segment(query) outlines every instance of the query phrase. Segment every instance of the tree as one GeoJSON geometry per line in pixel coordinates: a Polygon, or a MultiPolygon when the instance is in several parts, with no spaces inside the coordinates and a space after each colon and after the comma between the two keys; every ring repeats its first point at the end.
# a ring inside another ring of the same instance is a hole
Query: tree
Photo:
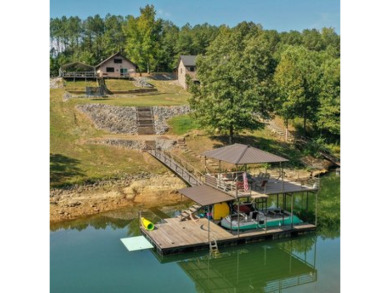
{"type": "Polygon", "coordinates": [[[178,38],[179,28],[170,21],[162,21],[162,31],[161,46],[160,55],[158,56],[159,64],[159,68],[165,71],[172,71],[176,65],[177,61],[175,50],[175,44],[178,38]]]}
{"type": "MultiPolygon", "coordinates": [[[[260,28],[252,23],[243,22],[232,29],[222,27],[218,36],[211,44],[205,56],[198,56],[196,61],[197,67],[197,76],[201,86],[191,85],[190,90],[193,94],[190,100],[190,104],[196,118],[203,127],[213,130],[217,129],[221,132],[229,134],[229,143],[232,143],[234,134],[243,129],[255,129],[259,125],[252,114],[264,100],[264,88],[269,77],[270,67],[272,57],[269,52],[259,41],[261,34],[260,28]]],[[[262,111],[267,112],[267,107],[263,107],[262,111]]]]}
{"type": "Polygon", "coordinates": [[[122,16],[119,16],[107,14],[104,20],[104,33],[102,37],[103,48],[103,52],[104,56],[109,56],[117,52],[120,52],[124,50],[125,38],[124,31],[123,33],[122,27],[124,24],[124,20],[122,16]]]}
{"type": "Polygon", "coordinates": [[[146,5],[145,8],[141,8],[140,11],[141,15],[137,18],[129,16],[127,24],[124,28],[124,32],[127,38],[125,50],[132,59],[139,66],[141,70],[146,70],[148,73],[156,68],[157,62],[156,56],[159,55],[162,26],[161,19],[155,19],[156,12],[153,5],[146,5]]]}
{"type": "Polygon", "coordinates": [[[320,83],[321,87],[321,91],[319,97],[319,101],[320,103],[317,115],[316,126],[321,134],[330,135],[333,140],[339,140],[340,130],[340,58],[333,59],[326,55],[324,57],[325,60],[321,67],[321,71],[323,72],[323,77],[320,83]]]}
{"type": "Polygon", "coordinates": [[[102,38],[104,33],[104,22],[102,18],[98,14],[93,17],[88,17],[84,23],[84,28],[87,48],[86,49],[92,52],[94,56],[94,58],[97,62],[102,61],[103,57],[103,42],[102,38]]]}
{"type": "Polygon", "coordinates": [[[277,112],[284,118],[286,127],[288,127],[288,121],[298,116],[303,119],[303,129],[306,134],[308,120],[314,123],[319,103],[319,94],[320,90],[319,83],[320,76],[319,63],[320,62],[319,53],[311,52],[303,47],[290,47],[282,53],[281,60],[277,66],[274,78],[275,82],[278,87],[279,96],[278,100],[279,104],[277,112]]]}
{"type": "Polygon", "coordinates": [[[307,49],[315,51],[320,51],[325,49],[326,47],[324,43],[323,39],[319,31],[315,29],[307,29],[303,30],[302,35],[303,44],[307,49]]]}

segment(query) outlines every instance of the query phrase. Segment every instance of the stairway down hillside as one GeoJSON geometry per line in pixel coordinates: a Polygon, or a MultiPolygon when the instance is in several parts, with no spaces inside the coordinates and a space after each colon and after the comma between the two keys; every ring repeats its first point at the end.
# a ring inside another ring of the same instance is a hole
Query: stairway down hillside
{"type": "Polygon", "coordinates": [[[105,79],[103,78],[99,78],[97,79],[99,87],[102,89],[104,95],[111,94],[109,95],[113,94],[107,87],[105,81],[105,79]]]}
{"type": "Polygon", "coordinates": [[[151,107],[137,107],[137,118],[138,134],[155,134],[154,125],[154,121],[153,112],[151,107]]]}

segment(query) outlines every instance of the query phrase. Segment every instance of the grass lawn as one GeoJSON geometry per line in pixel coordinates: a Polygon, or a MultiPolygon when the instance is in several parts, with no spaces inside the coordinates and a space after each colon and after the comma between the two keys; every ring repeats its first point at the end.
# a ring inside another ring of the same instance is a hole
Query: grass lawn
{"type": "MultiPolygon", "coordinates": [[[[88,140],[100,137],[109,133],[96,129],[93,124],[84,114],[77,111],[75,107],[79,104],[92,103],[100,103],[117,106],[170,106],[188,104],[187,99],[191,95],[172,81],[159,81],[151,80],[159,92],[139,95],[119,95],[106,98],[93,99],[89,98],[73,98],[63,102],[64,89],[51,89],[50,96],[50,174],[52,187],[59,187],[71,184],[80,184],[86,182],[92,182],[99,179],[118,178],[131,174],[146,172],[158,174],[166,172],[165,168],[147,154],[133,150],[101,145],[95,145],[87,143],[88,140]]],[[[187,115],[183,115],[173,118],[168,122],[171,127],[170,133],[178,135],[190,133],[186,140],[187,148],[193,151],[185,153],[175,150],[181,156],[199,170],[203,170],[205,164],[195,155],[227,144],[228,138],[224,136],[216,136],[210,135],[199,129],[198,124],[187,115]]],[[[304,155],[291,144],[276,139],[268,129],[259,129],[253,132],[242,132],[235,138],[235,142],[248,144],[284,157],[290,160],[289,165],[293,167],[303,167],[299,159],[304,155]]],[[[70,86],[82,88],[86,86],[85,81],[69,82],[66,86],[67,90],[70,86]]],[[[118,87],[125,86],[118,83],[118,87]]]]}
{"type": "Polygon", "coordinates": [[[112,91],[125,91],[137,89],[137,88],[134,84],[134,82],[130,80],[112,79],[106,79],[105,82],[108,89],[112,91]]]}
{"type": "MultiPolygon", "coordinates": [[[[290,161],[284,164],[285,167],[294,168],[305,168],[300,161],[304,154],[296,148],[293,144],[276,139],[268,128],[263,128],[252,132],[244,131],[235,136],[234,143],[238,143],[247,144],[286,158],[290,161]]],[[[228,144],[228,136],[212,135],[208,134],[201,130],[196,130],[186,137],[186,144],[188,149],[193,152],[184,152],[181,150],[175,150],[174,154],[191,164],[195,168],[200,171],[204,171],[204,163],[203,159],[199,159],[196,155],[212,149],[224,146],[228,144]]],[[[233,166],[222,162],[222,169],[229,169],[233,166]]],[[[248,165],[249,169],[254,168],[265,167],[262,165],[248,165]]],[[[272,164],[273,168],[278,168],[279,164],[272,164]]],[[[172,118],[170,121],[170,125],[172,125],[172,118]]]]}
{"type": "Polygon", "coordinates": [[[85,91],[85,87],[97,87],[98,85],[96,81],[86,80],[88,81],[82,80],[78,80],[74,81],[64,81],[65,89],[71,91],[85,91]]]}
{"type": "Polygon", "coordinates": [[[198,123],[188,115],[180,115],[182,116],[178,116],[171,118],[168,122],[168,124],[170,128],[169,133],[178,135],[182,135],[192,130],[197,129],[200,127],[198,123]]]}
{"type": "Polygon", "coordinates": [[[91,99],[71,99],[64,103],[62,98],[64,93],[64,89],[51,89],[50,96],[50,167],[51,187],[58,187],[71,184],[80,184],[87,181],[91,182],[99,179],[118,178],[130,174],[134,174],[142,172],[161,173],[165,172],[165,168],[154,160],[148,154],[128,149],[124,149],[101,145],[95,145],[86,143],[87,140],[101,136],[106,133],[101,130],[97,130],[89,119],[84,115],[75,109],[75,106],[80,103],[92,102],[91,99]]]}

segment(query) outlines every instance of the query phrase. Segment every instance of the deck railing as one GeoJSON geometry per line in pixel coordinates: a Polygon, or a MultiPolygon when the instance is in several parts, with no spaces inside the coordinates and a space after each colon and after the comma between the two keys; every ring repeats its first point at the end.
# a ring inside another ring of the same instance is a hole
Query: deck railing
{"type": "Polygon", "coordinates": [[[244,182],[237,179],[237,175],[240,175],[244,172],[234,172],[230,173],[224,173],[228,177],[223,177],[223,175],[219,173],[213,174],[208,174],[204,175],[205,181],[204,179],[205,184],[206,184],[220,190],[228,193],[231,195],[240,197],[245,196],[250,196],[252,188],[250,183],[248,181],[248,187],[246,191],[244,188],[244,182]],[[229,177],[229,175],[234,175],[232,176],[229,177]]]}
{"type": "Polygon", "coordinates": [[[67,78],[94,78],[97,76],[96,72],[92,71],[76,72],[66,72],[60,71],[60,77],[67,78]]]}

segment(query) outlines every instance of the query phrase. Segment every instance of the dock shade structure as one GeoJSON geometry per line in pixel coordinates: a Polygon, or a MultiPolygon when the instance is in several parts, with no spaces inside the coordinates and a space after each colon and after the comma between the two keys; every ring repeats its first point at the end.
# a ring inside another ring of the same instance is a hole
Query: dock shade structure
{"type": "Polygon", "coordinates": [[[205,185],[201,185],[199,186],[192,187],[181,189],[178,192],[199,204],[202,206],[208,206],[213,204],[235,200],[235,198],[227,194],[212,187],[205,185]]]}
{"type": "Polygon", "coordinates": [[[213,150],[207,151],[203,153],[205,157],[227,162],[232,164],[239,165],[251,164],[264,163],[268,163],[285,162],[289,160],[281,157],[248,145],[241,144],[235,143],[237,144],[230,145],[213,150]]]}
{"type": "MultiPolygon", "coordinates": [[[[235,144],[204,152],[203,155],[205,158],[205,169],[206,167],[206,158],[214,159],[219,161],[219,170],[221,173],[221,161],[233,164],[237,167],[239,165],[244,165],[246,175],[247,165],[250,164],[273,163],[280,163],[282,169],[282,162],[287,162],[287,159],[247,145],[235,143],[235,144]]],[[[251,190],[248,185],[243,182],[244,189],[244,193],[239,192],[238,181],[233,184],[235,184],[235,198],[237,201],[239,211],[240,207],[240,203],[239,198],[245,196],[250,197],[252,194],[251,190]],[[245,191],[250,192],[246,195],[245,191]]],[[[212,176],[205,175],[207,185],[216,185],[217,189],[220,185],[222,189],[226,189],[225,184],[217,179],[213,179],[212,176]]],[[[240,220],[238,216],[238,235],[239,237],[240,229],[240,220]]],[[[282,191],[284,191],[284,178],[282,174],[282,191]]],[[[268,198],[263,196],[263,202],[268,198]]],[[[227,189],[231,189],[233,188],[228,186],[227,189]]],[[[283,168],[282,173],[283,175],[283,168]]]]}
{"type": "Polygon", "coordinates": [[[62,65],[59,70],[59,76],[65,78],[96,78],[96,72],[94,66],[93,66],[79,62],[72,62],[74,63],[70,63],[62,65]]]}

